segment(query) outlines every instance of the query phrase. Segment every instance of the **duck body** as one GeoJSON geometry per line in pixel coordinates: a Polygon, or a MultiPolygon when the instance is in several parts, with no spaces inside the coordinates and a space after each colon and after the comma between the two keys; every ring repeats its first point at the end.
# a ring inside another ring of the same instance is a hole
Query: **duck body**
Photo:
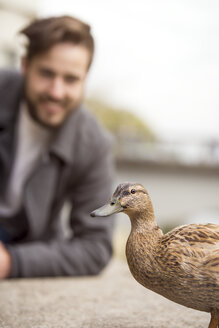
{"type": "Polygon", "coordinates": [[[150,230],[144,231],[139,231],[136,227],[132,228],[126,247],[126,255],[128,264],[133,277],[141,284],[145,287],[177,303],[200,311],[211,312],[212,309],[219,309],[219,225],[208,224],[204,225],[191,224],[186,226],[179,227],[164,235],[160,229],[155,225],[150,227],[150,230]],[[208,242],[202,242],[208,236],[208,242]],[[147,234],[147,240],[144,239],[147,234]]]}
{"type": "Polygon", "coordinates": [[[158,227],[156,222],[152,203],[149,194],[141,184],[123,183],[118,186],[109,203],[91,213],[92,216],[107,216],[114,213],[123,212],[129,216],[131,223],[131,231],[126,244],[126,255],[129,268],[134,278],[143,286],[165,297],[170,300],[190,308],[211,313],[211,320],[208,328],[215,328],[219,327],[219,225],[213,224],[192,224],[179,227],[174,229],[166,234],[158,227]]]}

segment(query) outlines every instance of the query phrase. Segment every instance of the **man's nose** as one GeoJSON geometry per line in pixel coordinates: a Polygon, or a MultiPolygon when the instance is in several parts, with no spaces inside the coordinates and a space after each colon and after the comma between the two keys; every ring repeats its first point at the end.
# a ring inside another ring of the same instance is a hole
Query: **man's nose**
{"type": "Polygon", "coordinates": [[[65,87],[63,82],[61,78],[55,77],[51,82],[49,88],[49,93],[50,97],[51,97],[58,100],[63,98],[65,91],[65,87]]]}

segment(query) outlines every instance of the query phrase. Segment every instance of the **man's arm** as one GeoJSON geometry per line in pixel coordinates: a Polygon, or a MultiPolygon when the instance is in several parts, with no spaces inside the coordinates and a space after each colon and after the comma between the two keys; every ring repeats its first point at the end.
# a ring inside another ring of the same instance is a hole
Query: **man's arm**
{"type": "Polygon", "coordinates": [[[9,276],[11,269],[11,258],[10,254],[7,250],[2,242],[0,240],[0,279],[3,279],[9,276]]]}
{"type": "Polygon", "coordinates": [[[12,258],[12,270],[10,276],[17,277],[57,276],[70,275],[72,276],[97,274],[106,264],[109,260],[112,254],[112,247],[111,243],[113,223],[112,218],[92,218],[88,215],[92,210],[102,205],[111,196],[112,172],[112,162],[111,153],[106,150],[100,157],[96,159],[76,186],[72,186],[69,191],[69,196],[72,202],[71,224],[73,231],[73,238],[69,240],[63,240],[54,235],[53,238],[47,241],[36,241],[23,244],[9,245],[8,248],[12,258]]]}

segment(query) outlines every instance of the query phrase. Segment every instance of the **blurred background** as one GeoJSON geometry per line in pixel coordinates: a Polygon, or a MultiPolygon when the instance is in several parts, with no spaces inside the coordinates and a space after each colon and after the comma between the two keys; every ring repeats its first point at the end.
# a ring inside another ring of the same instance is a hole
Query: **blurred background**
{"type": "MultiPolygon", "coordinates": [[[[219,2],[215,0],[113,0],[109,1],[99,0],[61,1],[55,0],[33,1],[21,0],[0,0],[0,67],[18,67],[22,53],[22,40],[16,33],[34,17],[66,14],[73,15],[91,24],[96,43],[96,56],[87,82],[86,102],[104,126],[115,136],[116,172],[114,185],[126,181],[142,183],[150,193],[154,206],[158,224],[166,231],[180,224],[196,222],[206,222],[219,223],[219,48],[219,2]]],[[[117,216],[115,239],[115,253],[120,256],[124,256],[124,245],[131,227],[128,218],[122,214],[117,216]]]]}

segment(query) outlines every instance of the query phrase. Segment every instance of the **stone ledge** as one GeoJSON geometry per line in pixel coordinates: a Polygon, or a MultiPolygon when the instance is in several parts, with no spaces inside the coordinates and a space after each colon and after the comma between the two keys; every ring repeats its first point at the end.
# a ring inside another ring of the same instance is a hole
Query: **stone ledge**
{"type": "Polygon", "coordinates": [[[189,309],[169,301],[162,297],[146,289],[140,285],[134,280],[129,272],[126,262],[115,259],[113,259],[107,268],[98,276],[93,277],[71,278],[16,279],[10,280],[5,280],[0,282],[0,328],[11,328],[124,328],[183,328],[187,327],[198,328],[207,328],[210,318],[209,314],[189,309]]]}

